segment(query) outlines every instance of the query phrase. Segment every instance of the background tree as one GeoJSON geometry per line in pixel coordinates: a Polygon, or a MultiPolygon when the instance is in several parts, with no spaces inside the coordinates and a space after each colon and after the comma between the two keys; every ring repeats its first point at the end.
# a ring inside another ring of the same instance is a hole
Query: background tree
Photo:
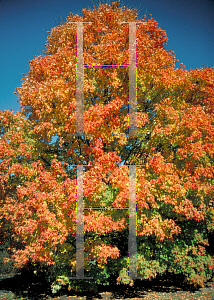
{"type": "MultiPolygon", "coordinates": [[[[24,141],[22,147],[33,145],[29,154],[31,163],[26,164],[24,158],[18,163],[12,159],[9,150],[18,140],[17,135],[11,135],[12,140],[8,141],[7,136],[3,136],[2,166],[4,177],[12,174],[21,180],[16,190],[18,201],[7,195],[1,207],[1,212],[5,220],[15,230],[14,239],[23,243],[22,249],[13,248],[13,257],[18,267],[24,267],[30,260],[35,266],[38,262],[43,268],[48,264],[52,271],[50,281],[59,280],[72,286],[68,279],[70,271],[75,269],[76,196],[76,173],[68,164],[90,164],[84,175],[84,206],[89,207],[105,206],[124,207],[129,206],[129,177],[127,164],[143,164],[137,170],[137,211],[138,268],[139,276],[150,279],[168,272],[184,275],[189,283],[202,286],[213,274],[213,254],[210,250],[208,238],[214,227],[213,192],[213,155],[214,151],[213,126],[213,95],[214,73],[213,68],[204,68],[188,71],[184,67],[175,69],[176,58],[172,51],[167,51],[164,47],[167,41],[166,33],[158,27],[157,22],[146,17],[136,25],[137,48],[137,75],[138,131],[141,136],[131,138],[127,136],[129,124],[128,107],[128,69],[119,67],[101,68],[86,67],[84,71],[84,123],[86,136],[75,136],[76,130],[76,21],[93,22],[84,24],[84,63],[88,65],[128,65],[129,49],[129,34],[128,23],[122,24],[118,22],[138,21],[136,9],[121,8],[117,2],[110,5],[101,5],[92,11],[83,8],[83,17],[71,14],[64,23],[52,29],[47,38],[45,55],[36,57],[30,63],[30,70],[17,92],[20,98],[21,114],[19,118],[25,119],[27,131],[22,129],[24,141]],[[9,168],[4,169],[5,163],[10,158],[9,168]],[[53,137],[57,137],[56,142],[51,142],[53,137]],[[125,163],[124,167],[119,166],[121,162],[125,163]]],[[[128,274],[128,255],[121,257],[128,243],[126,235],[123,239],[120,234],[127,235],[128,229],[128,215],[126,211],[85,211],[84,216],[85,248],[87,254],[85,260],[85,267],[95,278],[96,283],[108,284],[110,275],[118,281],[133,284],[133,280],[122,281],[121,277],[128,274]],[[89,264],[92,258],[96,259],[94,267],[89,264]],[[119,236],[122,240],[120,245],[116,242],[119,236]]],[[[4,117],[3,126],[15,116],[11,113],[4,117]]],[[[8,181],[2,186],[12,186],[8,181]]]]}

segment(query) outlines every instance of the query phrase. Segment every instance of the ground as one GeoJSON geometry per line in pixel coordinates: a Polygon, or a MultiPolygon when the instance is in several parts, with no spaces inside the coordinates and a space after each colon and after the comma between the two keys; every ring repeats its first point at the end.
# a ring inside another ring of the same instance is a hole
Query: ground
{"type": "Polygon", "coordinates": [[[19,273],[17,274],[12,273],[10,274],[0,274],[0,300],[24,299],[33,300],[48,300],[56,299],[65,300],[67,299],[72,300],[103,300],[101,299],[110,300],[116,299],[120,300],[124,299],[129,300],[138,300],[171,299],[183,300],[198,299],[214,300],[214,280],[207,283],[206,287],[198,289],[191,288],[180,282],[168,278],[161,281],[160,280],[146,281],[137,281],[133,287],[123,285],[115,286],[99,287],[97,293],[93,292],[94,291],[80,293],[61,291],[61,293],[55,296],[51,294],[51,291],[40,282],[34,282],[27,276],[19,273]]]}

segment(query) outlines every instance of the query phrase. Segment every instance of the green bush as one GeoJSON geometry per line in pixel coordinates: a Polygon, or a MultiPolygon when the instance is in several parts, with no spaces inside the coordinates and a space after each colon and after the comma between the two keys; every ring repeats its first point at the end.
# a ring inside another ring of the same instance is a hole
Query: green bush
{"type": "Polygon", "coordinates": [[[5,264],[4,259],[5,258],[9,258],[9,255],[6,249],[7,249],[8,245],[8,243],[4,245],[0,245],[0,274],[7,274],[12,272],[14,268],[14,262],[12,261],[6,262],[5,264]]]}

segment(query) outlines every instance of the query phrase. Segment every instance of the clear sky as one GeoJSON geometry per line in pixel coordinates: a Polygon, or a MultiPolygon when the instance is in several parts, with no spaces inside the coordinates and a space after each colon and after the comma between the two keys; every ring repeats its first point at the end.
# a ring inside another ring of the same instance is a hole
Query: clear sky
{"type": "MultiPolygon", "coordinates": [[[[91,0],[80,0],[76,1],[72,0],[0,0],[0,103],[0,110],[8,110],[13,109],[15,112],[19,110],[18,96],[14,94],[16,87],[20,87],[21,83],[22,73],[27,74],[29,70],[29,60],[43,53],[48,31],[52,28],[58,25],[61,16],[64,21],[70,12],[82,16],[82,8],[93,8],[93,4],[91,0]]],[[[161,28],[165,30],[169,39],[166,49],[174,51],[178,59],[189,69],[214,66],[214,0],[131,0],[121,0],[121,5],[131,8],[137,8],[139,19],[142,19],[145,13],[152,16],[158,23],[161,28]]]]}

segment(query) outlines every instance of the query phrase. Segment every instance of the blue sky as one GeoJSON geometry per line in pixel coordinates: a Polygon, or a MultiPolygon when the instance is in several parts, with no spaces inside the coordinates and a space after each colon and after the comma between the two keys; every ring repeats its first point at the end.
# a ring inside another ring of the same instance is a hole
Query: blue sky
{"type": "MultiPolygon", "coordinates": [[[[29,60],[43,53],[48,31],[52,28],[58,25],[59,17],[65,19],[71,12],[82,16],[81,12],[83,8],[89,8],[93,9],[93,5],[92,1],[81,0],[77,1],[71,0],[0,0],[0,103],[0,110],[8,110],[13,109],[15,112],[19,110],[18,96],[14,95],[15,89],[21,85],[22,73],[28,74],[29,68],[29,60]]],[[[139,19],[142,19],[144,14],[151,15],[156,20],[161,28],[165,30],[169,39],[166,49],[173,50],[180,62],[184,63],[188,70],[197,68],[214,66],[214,0],[146,0],[142,1],[136,0],[121,0],[120,4],[132,8],[137,8],[139,19]]]]}

